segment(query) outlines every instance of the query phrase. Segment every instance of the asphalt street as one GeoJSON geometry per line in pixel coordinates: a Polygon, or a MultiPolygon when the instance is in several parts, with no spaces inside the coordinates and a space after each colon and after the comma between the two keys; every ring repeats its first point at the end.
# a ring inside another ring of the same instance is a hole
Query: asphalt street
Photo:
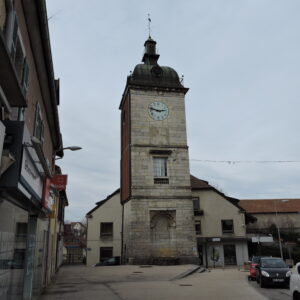
{"type": "Polygon", "coordinates": [[[273,300],[291,300],[290,292],[289,289],[284,289],[280,287],[268,287],[262,288],[255,282],[257,281],[252,281],[248,283],[261,294],[267,297],[268,299],[273,300]]]}
{"type": "Polygon", "coordinates": [[[196,266],[191,265],[169,266],[154,266],[150,267],[125,265],[125,266],[96,267],[76,266],[63,266],[57,275],[54,283],[49,287],[41,297],[40,300],[74,300],[78,299],[83,300],[99,299],[110,300],[175,300],[179,299],[198,300],[216,299],[218,300],[227,299],[236,300],[253,299],[257,300],[276,299],[284,300],[287,295],[280,290],[275,290],[274,294],[268,294],[269,289],[264,289],[264,291],[257,287],[255,282],[248,282],[247,277],[247,273],[234,269],[214,269],[209,272],[201,273],[197,272],[185,278],[179,279],[178,275],[182,274],[196,266]]]}

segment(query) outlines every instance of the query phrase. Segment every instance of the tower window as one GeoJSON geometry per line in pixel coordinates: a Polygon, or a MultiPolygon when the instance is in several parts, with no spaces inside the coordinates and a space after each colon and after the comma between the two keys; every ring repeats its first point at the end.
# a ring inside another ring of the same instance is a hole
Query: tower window
{"type": "Polygon", "coordinates": [[[157,184],[168,184],[169,182],[167,168],[167,157],[154,157],[153,160],[154,179],[154,183],[157,184]]]}

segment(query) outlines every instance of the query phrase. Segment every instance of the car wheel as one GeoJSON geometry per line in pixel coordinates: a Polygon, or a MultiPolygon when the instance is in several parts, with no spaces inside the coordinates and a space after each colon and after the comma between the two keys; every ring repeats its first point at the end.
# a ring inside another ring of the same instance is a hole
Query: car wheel
{"type": "Polygon", "coordinates": [[[260,280],[259,283],[261,288],[264,288],[265,286],[266,285],[262,282],[262,278],[260,276],[260,280]]]}
{"type": "Polygon", "coordinates": [[[294,292],[293,296],[293,300],[300,300],[300,294],[298,292],[294,292]]]}

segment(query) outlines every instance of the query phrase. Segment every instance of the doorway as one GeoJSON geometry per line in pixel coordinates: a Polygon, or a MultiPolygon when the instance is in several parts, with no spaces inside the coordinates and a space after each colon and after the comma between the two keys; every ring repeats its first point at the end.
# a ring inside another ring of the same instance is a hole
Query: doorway
{"type": "Polygon", "coordinates": [[[225,265],[235,265],[237,264],[236,257],[236,251],[234,243],[233,245],[223,245],[224,253],[224,261],[225,265]]]}

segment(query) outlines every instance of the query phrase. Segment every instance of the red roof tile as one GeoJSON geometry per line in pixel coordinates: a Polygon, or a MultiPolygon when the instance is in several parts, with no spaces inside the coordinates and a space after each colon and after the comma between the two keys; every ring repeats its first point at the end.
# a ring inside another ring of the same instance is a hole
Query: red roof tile
{"type": "Polygon", "coordinates": [[[288,212],[300,212],[300,199],[248,199],[246,200],[240,200],[239,205],[246,210],[247,213],[275,213],[275,212],[277,208],[277,212],[281,213],[288,212]]]}

